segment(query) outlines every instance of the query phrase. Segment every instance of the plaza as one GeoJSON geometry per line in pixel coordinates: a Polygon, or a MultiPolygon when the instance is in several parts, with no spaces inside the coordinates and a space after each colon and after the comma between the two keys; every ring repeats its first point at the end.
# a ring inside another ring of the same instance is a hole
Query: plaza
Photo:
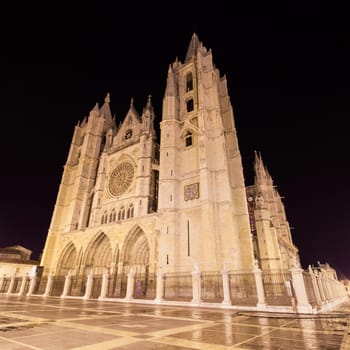
{"type": "Polygon", "coordinates": [[[0,350],[24,350],[28,349],[45,350],[77,349],[81,350],[124,349],[165,349],[169,350],[196,349],[350,349],[349,326],[350,302],[346,302],[329,311],[314,315],[242,311],[230,309],[191,307],[171,305],[155,305],[139,303],[126,303],[53,297],[0,295],[0,350]]]}

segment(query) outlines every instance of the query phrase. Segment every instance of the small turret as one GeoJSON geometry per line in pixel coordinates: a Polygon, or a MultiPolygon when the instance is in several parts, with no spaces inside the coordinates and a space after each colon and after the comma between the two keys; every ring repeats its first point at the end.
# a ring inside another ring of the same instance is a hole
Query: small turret
{"type": "Polygon", "coordinates": [[[254,168],[256,177],[259,178],[266,177],[266,174],[264,165],[262,159],[261,154],[256,151],[253,152],[255,153],[254,168]]]}
{"type": "Polygon", "coordinates": [[[154,112],[151,100],[151,95],[149,95],[147,101],[146,105],[143,111],[142,117],[143,129],[143,133],[155,136],[154,123],[154,112]]]}
{"type": "Polygon", "coordinates": [[[99,106],[97,101],[95,105],[92,110],[92,111],[97,112],[99,112],[99,106]]]}
{"type": "Polygon", "coordinates": [[[113,128],[114,125],[112,116],[110,108],[110,95],[108,92],[104,100],[104,104],[102,106],[100,110],[101,115],[103,116],[105,120],[104,131],[106,131],[110,128],[113,128]]]}
{"type": "Polygon", "coordinates": [[[128,113],[128,114],[132,114],[136,116],[138,118],[139,118],[138,115],[138,113],[136,109],[135,108],[134,103],[134,99],[135,98],[131,97],[130,102],[130,107],[128,113]]]}
{"type": "Polygon", "coordinates": [[[273,182],[271,177],[267,169],[264,164],[262,159],[261,154],[258,154],[255,150],[255,159],[254,163],[255,177],[255,181],[256,185],[266,185],[273,186],[273,182]]]}

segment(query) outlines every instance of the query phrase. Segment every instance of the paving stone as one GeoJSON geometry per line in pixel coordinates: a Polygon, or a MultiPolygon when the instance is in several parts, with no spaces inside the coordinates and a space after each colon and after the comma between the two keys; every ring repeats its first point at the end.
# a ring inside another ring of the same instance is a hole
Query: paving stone
{"type": "Polygon", "coordinates": [[[0,350],[24,350],[28,349],[45,350],[102,350],[106,349],[133,350],[158,350],[212,349],[216,350],[227,349],[263,349],[267,350],[284,349],[296,350],[301,349],[337,349],[346,350],[350,349],[350,300],[331,311],[315,315],[277,314],[201,308],[163,305],[137,304],[89,300],[34,297],[9,296],[0,294],[0,350]]]}

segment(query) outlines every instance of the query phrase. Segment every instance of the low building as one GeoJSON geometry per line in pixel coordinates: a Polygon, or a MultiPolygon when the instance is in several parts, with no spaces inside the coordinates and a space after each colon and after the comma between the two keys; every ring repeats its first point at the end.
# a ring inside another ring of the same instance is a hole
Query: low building
{"type": "Polygon", "coordinates": [[[11,246],[10,247],[0,248],[0,277],[6,276],[11,276],[15,274],[18,276],[33,275],[39,265],[39,261],[30,259],[32,251],[23,247],[19,245],[11,246]]]}

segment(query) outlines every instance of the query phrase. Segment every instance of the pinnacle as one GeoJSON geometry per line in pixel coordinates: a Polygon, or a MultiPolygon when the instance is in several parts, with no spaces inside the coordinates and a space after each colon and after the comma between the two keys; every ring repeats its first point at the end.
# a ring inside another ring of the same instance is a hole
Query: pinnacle
{"type": "Polygon", "coordinates": [[[185,62],[188,62],[191,58],[197,54],[198,49],[200,45],[201,44],[197,35],[195,34],[197,33],[193,33],[189,46],[187,52],[185,60],[185,62]]]}

